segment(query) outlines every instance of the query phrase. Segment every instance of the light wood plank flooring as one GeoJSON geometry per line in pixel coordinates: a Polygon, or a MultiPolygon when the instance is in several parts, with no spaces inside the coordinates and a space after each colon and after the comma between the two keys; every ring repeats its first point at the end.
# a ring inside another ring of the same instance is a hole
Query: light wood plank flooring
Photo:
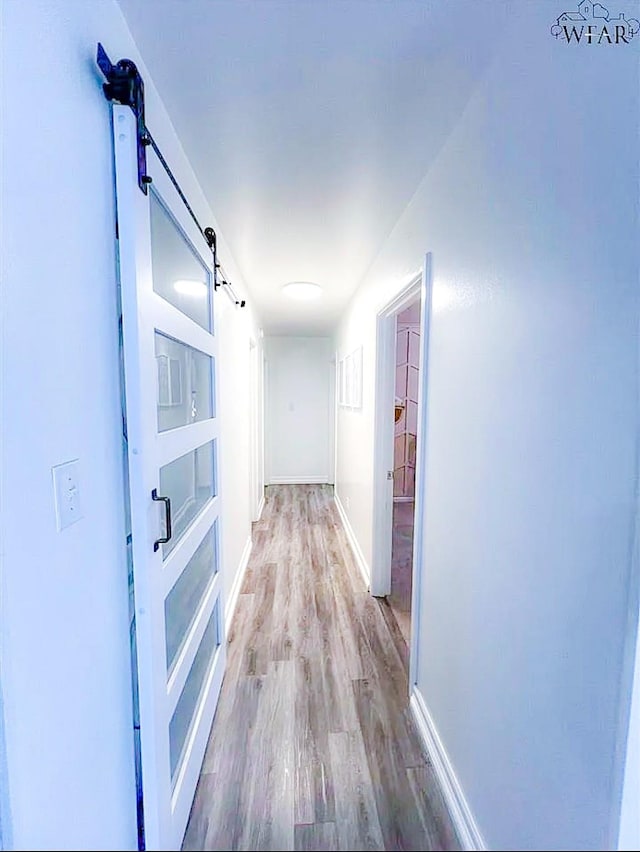
{"type": "Polygon", "coordinates": [[[369,595],[357,569],[328,486],[269,486],[262,518],[253,528],[254,546],[228,639],[228,666],[184,842],[184,850],[453,850],[459,847],[409,713],[407,691],[406,646],[389,606],[369,595]]]}
{"type": "Polygon", "coordinates": [[[392,540],[391,584],[391,591],[387,599],[406,643],[410,644],[413,547],[414,515],[414,502],[394,502],[393,507],[392,540]]]}

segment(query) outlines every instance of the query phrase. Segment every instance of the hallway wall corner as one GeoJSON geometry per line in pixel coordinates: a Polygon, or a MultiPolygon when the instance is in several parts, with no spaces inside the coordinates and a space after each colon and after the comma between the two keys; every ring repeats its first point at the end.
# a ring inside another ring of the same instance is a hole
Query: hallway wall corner
{"type": "Polygon", "coordinates": [[[422,740],[424,748],[431,763],[440,786],[440,791],[462,849],[471,852],[483,852],[487,847],[481,833],[466,797],[463,788],[444,746],[420,689],[415,683],[411,691],[410,708],[415,723],[422,740]]]}
{"type": "Polygon", "coordinates": [[[371,571],[362,550],[344,507],[336,490],[334,493],[334,501],[344,527],[346,535],[354,555],[356,563],[359,569],[367,590],[370,588],[370,583],[371,571]]]}
{"type": "Polygon", "coordinates": [[[237,604],[238,599],[252,551],[253,544],[251,535],[249,535],[246,541],[239,564],[237,568],[231,589],[225,603],[225,631],[229,635],[230,627],[237,604]]]}

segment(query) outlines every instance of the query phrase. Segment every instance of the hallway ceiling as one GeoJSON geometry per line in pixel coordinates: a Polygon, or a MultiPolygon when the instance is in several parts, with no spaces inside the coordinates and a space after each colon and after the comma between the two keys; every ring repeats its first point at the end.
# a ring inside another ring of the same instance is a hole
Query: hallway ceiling
{"type": "Polygon", "coordinates": [[[457,121],[489,59],[493,44],[475,37],[480,19],[495,14],[497,23],[503,3],[482,3],[472,0],[228,0],[118,0],[127,21],[242,274],[267,334],[330,334],[350,298],[457,121]],[[292,302],[281,293],[281,286],[290,281],[312,281],[323,285],[323,298],[316,302],[292,302]]]}

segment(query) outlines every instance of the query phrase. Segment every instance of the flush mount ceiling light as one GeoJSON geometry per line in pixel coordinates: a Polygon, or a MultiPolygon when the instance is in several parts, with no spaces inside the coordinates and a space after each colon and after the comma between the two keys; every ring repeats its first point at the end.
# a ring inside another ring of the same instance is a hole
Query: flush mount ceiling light
{"type": "Polygon", "coordinates": [[[322,288],[317,283],[302,281],[296,281],[285,284],[282,289],[284,294],[290,298],[299,301],[309,301],[314,300],[320,297],[322,293],[322,288]]]}
{"type": "Polygon", "coordinates": [[[182,279],[180,280],[176,280],[173,285],[176,292],[181,293],[179,294],[195,297],[204,297],[207,293],[207,284],[198,280],[192,280],[182,279]]]}

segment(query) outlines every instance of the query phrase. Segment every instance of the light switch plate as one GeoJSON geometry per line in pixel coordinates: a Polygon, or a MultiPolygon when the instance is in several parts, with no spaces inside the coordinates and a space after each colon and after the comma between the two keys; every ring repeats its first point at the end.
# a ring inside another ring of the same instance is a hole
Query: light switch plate
{"type": "Polygon", "coordinates": [[[83,516],[81,505],[79,486],[79,472],[78,459],[52,467],[54,490],[54,497],[56,513],[57,528],[59,532],[84,517],[83,516]]]}

